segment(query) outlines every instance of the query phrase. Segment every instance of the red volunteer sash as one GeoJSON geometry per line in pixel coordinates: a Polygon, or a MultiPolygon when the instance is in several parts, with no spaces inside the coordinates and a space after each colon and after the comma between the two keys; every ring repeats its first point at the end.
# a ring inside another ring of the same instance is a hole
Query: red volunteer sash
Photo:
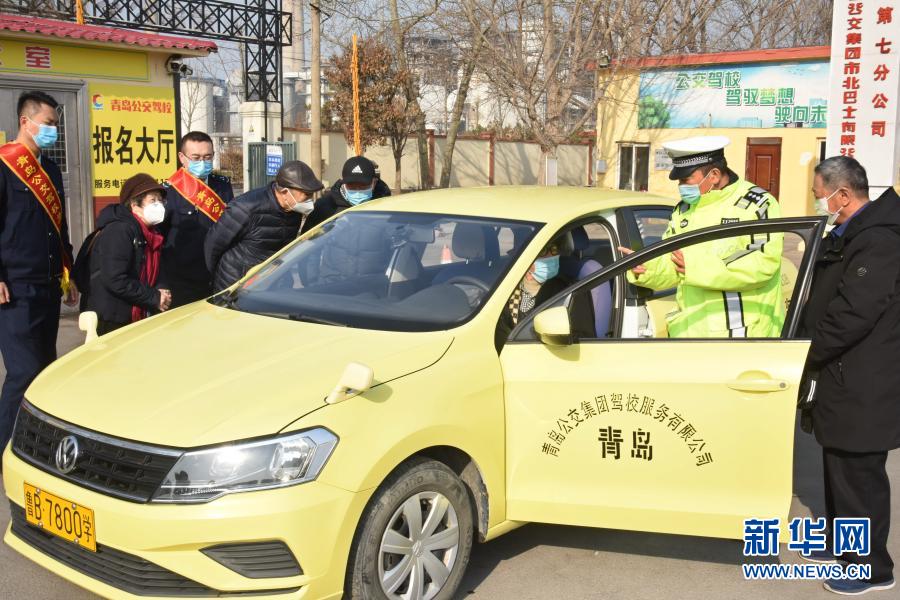
{"type": "MultiPolygon", "coordinates": [[[[63,215],[61,199],[50,178],[43,169],[40,163],[27,147],[19,143],[11,142],[0,147],[0,158],[7,166],[28,188],[49,217],[57,232],[62,246],[65,244],[62,238],[62,223],[63,215]]],[[[71,269],[71,260],[65,249],[61,246],[61,254],[65,272],[71,269]]]]}
{"type": "Polygon", "coordinates": [[[182,168],[170,177],[168,181],[178,193],[214,222],[218,221],[225,209],[226,205],[221,199],[208,185],[182,168]]]}

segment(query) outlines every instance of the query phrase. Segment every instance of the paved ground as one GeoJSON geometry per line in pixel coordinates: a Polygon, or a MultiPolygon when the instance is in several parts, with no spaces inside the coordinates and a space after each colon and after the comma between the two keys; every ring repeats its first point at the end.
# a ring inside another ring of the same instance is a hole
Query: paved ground
{"type": "MultiPolygon", "coordinates": [[[[556,526],[529,525],[489,543],[476,547],[460,597],[526,600],[530,599],[667,600],[694,598],[748,600],[762,598],[805,600],[838,598],[824,591],[818,582],[745,582],[739,565],[743,562],[741,542],[690,537],[556,526]]],[[[51,599],[82,600],[96,597],[39,568],[0,543],[0,599],[51,599]]],[[[795,454],[794,496],[791,517],[822,513],[821,466],[819,448],[809,436],[798,432],[795,454]]],[[[59,347],[63,353],[83,340],[72,319],[63,319],[59,347]]],[[[894,489],[900,489],[900,455],[894,453],[887,464],[894,489]]],[[[4,498],[0,503],[0,529],[5,530],[9,517],[7,504],[4,498]]],[[[891,553],[900,558],[900,532],[892,534],[891,553]]],[[[900,499],[895,492],[892,514],[895,525],[900,522],[900,499]]],[[[778,560],[788,563],[799,562],[795,555],[784,550],[778,560]]],[[[866,598],[898,598],[896,589],[866,598]]]]}

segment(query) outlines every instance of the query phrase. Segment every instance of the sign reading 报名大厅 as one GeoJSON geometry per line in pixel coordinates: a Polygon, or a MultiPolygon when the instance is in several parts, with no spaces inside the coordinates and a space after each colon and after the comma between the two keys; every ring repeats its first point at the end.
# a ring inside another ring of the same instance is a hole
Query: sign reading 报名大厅
{"type": "Polygon", "coordinates": [[[640,78],[638,127],[642,129],[687,128],[750,128],[805,127],[822,128],[826,127],[828,87],[828,61],[806,62],[776,63],[651,70],[643,71],[640,78]]]}
{"type": "Polygon", "coordinates": [[[174,92],[172,88],[107,84],[89,84],[93,193],[93,197],[114,197],[118,195],[123,181],[140,172],[149,174],[162,182],[177,169],[177,149],[174,92]]]}
{"type": "Polygon", "coordinates": [[[825,150],[828,156],[842,155],[856,158],[866,169],[870,186],[870,196],[875,197],[899,181],[898,164],[900,160],[900,85],[900,0],[876,0],[854,1],[841,0],[834,3],[832,35],[829,126],[825,150]]]}

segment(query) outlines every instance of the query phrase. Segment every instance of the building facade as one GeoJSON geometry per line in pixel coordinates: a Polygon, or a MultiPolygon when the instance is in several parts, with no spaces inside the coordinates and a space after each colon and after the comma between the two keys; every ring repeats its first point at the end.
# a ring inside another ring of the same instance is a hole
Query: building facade
{"type": "Polygon", "coordinates": [[[726,135],[731,141],[725,152],[729,167],[740,175],[773,193],[779,200],[785,217],[813,213],[811,186],[814,166],[828,155],[825,147],[830,47],[813,47],[660,57],[630,61],[617,61],[598,74],[598,115],[596,180],[600,186],[677,196],[677,184],[667,179],[671,164],[661,144],[669,140],[700,135],[726,135]]]}
{"type": "Polygon", "coordinates": [[[186,56],[204,56],[217,49],[213,42],[25,16],[0,14],[0,131],[0,143],[14,139],[19,128],[15,108],[18,95],[27,90],[41,90],[53,96],[60,104],[59,140],[46,153],[59,164],[64,179],[67,215],[72,241],[76,248],[94,226],[94,218],[104,206],[117,201],[122,182],[137,172],[146,172],[161,180],[172,174],[177,166],[178,108],[173,72],[177,73],[178,60],[186,56]]]}

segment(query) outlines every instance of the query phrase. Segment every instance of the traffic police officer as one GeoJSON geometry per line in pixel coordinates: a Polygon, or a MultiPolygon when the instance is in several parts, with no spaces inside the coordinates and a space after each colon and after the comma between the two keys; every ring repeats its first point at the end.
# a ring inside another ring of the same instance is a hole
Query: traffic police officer
{"type": "MultiPolygon", "coordinates": [[[[690,246],[637,267],[627,274],[631,283],[655,290],[676,289],[677,310],[667,316],[669,337],[776,337],[780,335],[785,315],[781,276],[783,234],[756,234],[690,246]]],[[[664,238],[707,227],[735,222],[780,217],[779,205],[771,194],[740,177],[728,168],[723,151],[729,139],[721,136],[703,136],[669,142],[663,145],[674,162],[669,179],[679,181],[680,202],[675,208],[664,238]]],[[[631,249],[619,248],[627,255],[631,249]]]]}
{"type": "Polygon", "coordinates": [[[56,358],[56,344],[60,312],[60,295],[65,288],[67,305],[77,304],[77,290],[67,280],[67,271],[72,263],[72,252],[67,225],[63,182],[59,166],[41,151],[54,145],[57,138],[57,102],[44,92],[25,92],[18,98],[17,111],[19,128],[16,140],[0,147],[0,349],[6,369],[6,376],[0,394],[0,452],[9,440],[17,412],[27,388],[38,374],[56,358]]]}
{"type": "Polygon", "coordinates": [[[213,140],[204,132],[192,131],[182,137],[178,156],[182,167],[167,182],[168,187],[166,219],[161,229],[166,239],[163,247],[160,285],[172,291],[172,308],[202,299],[212,294],[212,276],[206,266],[204,258],[204,243],[207,233],[224,211],[225,206],[235,198],[229,178],[211,172],[214,155],[213,140]]]}

